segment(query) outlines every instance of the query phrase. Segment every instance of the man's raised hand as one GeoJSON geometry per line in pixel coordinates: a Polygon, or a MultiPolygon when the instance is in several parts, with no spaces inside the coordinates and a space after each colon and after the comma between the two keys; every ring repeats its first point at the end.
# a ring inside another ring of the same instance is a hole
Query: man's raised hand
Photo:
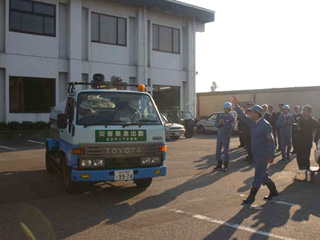
{"type": "Polygon", "coordinates": [[[236,96],[232,96],[231,98],[233,106],[235,107],[238,106],[239,101],[237,97],[236,96]]]}

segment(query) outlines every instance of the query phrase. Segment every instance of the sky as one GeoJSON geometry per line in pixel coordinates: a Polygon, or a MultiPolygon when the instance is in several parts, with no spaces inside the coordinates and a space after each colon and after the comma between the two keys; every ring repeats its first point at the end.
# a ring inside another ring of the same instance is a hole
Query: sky
{"type": "Polygon", "coordinates": [[[197,92],[209,92],[213,81],[218,85],[217,91],[251,89],[274,88],[306,86],[320,86],[320,0],[315,0],[186,0],[181,1],[216,11],[215,22],[206,24],[206,32],[197,34],[196,42],[196,70],[198,71],[196,87],[197,92]]]}

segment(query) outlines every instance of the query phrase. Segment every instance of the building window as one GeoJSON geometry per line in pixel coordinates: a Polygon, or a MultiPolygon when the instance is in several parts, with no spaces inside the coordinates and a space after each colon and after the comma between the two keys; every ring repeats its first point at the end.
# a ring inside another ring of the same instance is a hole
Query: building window
{"type": "Polygon", "coordinates": [[[94,42],[109,44],[115,45],[126,46],[127,42],[127,35],[126,37],[127,27],[126,20],[127,19],[118,17],[100,14],[96,13],[92,13],[91,16],[91,41],[94,42]]]}
{"type": "Polygon", "coordinates": [[[180,31],[179,29],[162,26],[153,24],[153,50],[172,53],[176,53],[179,54],[180,52],[180,31]]]}
{"type": "Polygon", "coordinates": [[[9,28],[10,26],[10,31],[26,33],[42,35],[49,36],[55,36],[56,32],[56,6],[52,4],[43,3],[26,0],[10,0],[10,16],[9,14],[10,21],[9,28]]]}
{"type": "Polygon", "coordinates": [[[10,113],[49,113],[51,108],[51,107],[55,106],[55,79],[32,78],[22,77],[10,77],[10,90],[10,113]]]}

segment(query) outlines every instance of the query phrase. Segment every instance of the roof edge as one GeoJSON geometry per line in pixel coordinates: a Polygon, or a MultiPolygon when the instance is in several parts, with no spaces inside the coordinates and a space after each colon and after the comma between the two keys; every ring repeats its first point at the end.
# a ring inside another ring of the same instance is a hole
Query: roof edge
{"type": "Polygon", "coordinates": [[[238,90],[222,91],[210,92],[206,92],[196,93],[197,95],[202,96],[218,95],[231,94],[236,94],[255,93],[276,92],[291,91],[301,91],[316,90],[320,90],[320,86],[307,86],[305,87],[298,87],[280,88],[274,88],[260,89],[242,90],[238,90]]]}

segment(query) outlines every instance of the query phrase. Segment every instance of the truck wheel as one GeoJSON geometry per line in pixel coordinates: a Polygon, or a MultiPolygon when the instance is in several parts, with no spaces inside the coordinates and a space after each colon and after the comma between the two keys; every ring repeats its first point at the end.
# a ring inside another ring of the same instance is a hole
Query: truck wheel
{"type": "Polygon", "coordinates": [[[138,188],[142,189],[146,189],[150,186],[152,182],[152,178],[147,178],[149,179],[139,179],[135,180],[135,184],[136,184],[138,188]]]}
{"type": "Polygon", "coordinates": [[[205,130],[203,126],[201,124],[199,127],[198,125],[198,129],[197,127],[199,133],[202,134],[206,133],[205,132],[205,130]]]}
{"type": "Polygon", "coordinates": [[[51,155],[49,151],[48,150],[47,148],[45,158],[46,169],[47,173],[55,173],[56,171],[56,170],[50,162],[51,155]]]}
{"type": "Polygon", "coordinates": [[[68,165],[67,167],[65,156],[61,156],[61,162],[60,167],[61,165],[61,172],[60,170],[61,176],[61,178],[63,186],[65,189],[67,193],[71,194],[76,193],[77,189],[77,183],[73,182],[71,179],[71,169],[68,165]]]}

